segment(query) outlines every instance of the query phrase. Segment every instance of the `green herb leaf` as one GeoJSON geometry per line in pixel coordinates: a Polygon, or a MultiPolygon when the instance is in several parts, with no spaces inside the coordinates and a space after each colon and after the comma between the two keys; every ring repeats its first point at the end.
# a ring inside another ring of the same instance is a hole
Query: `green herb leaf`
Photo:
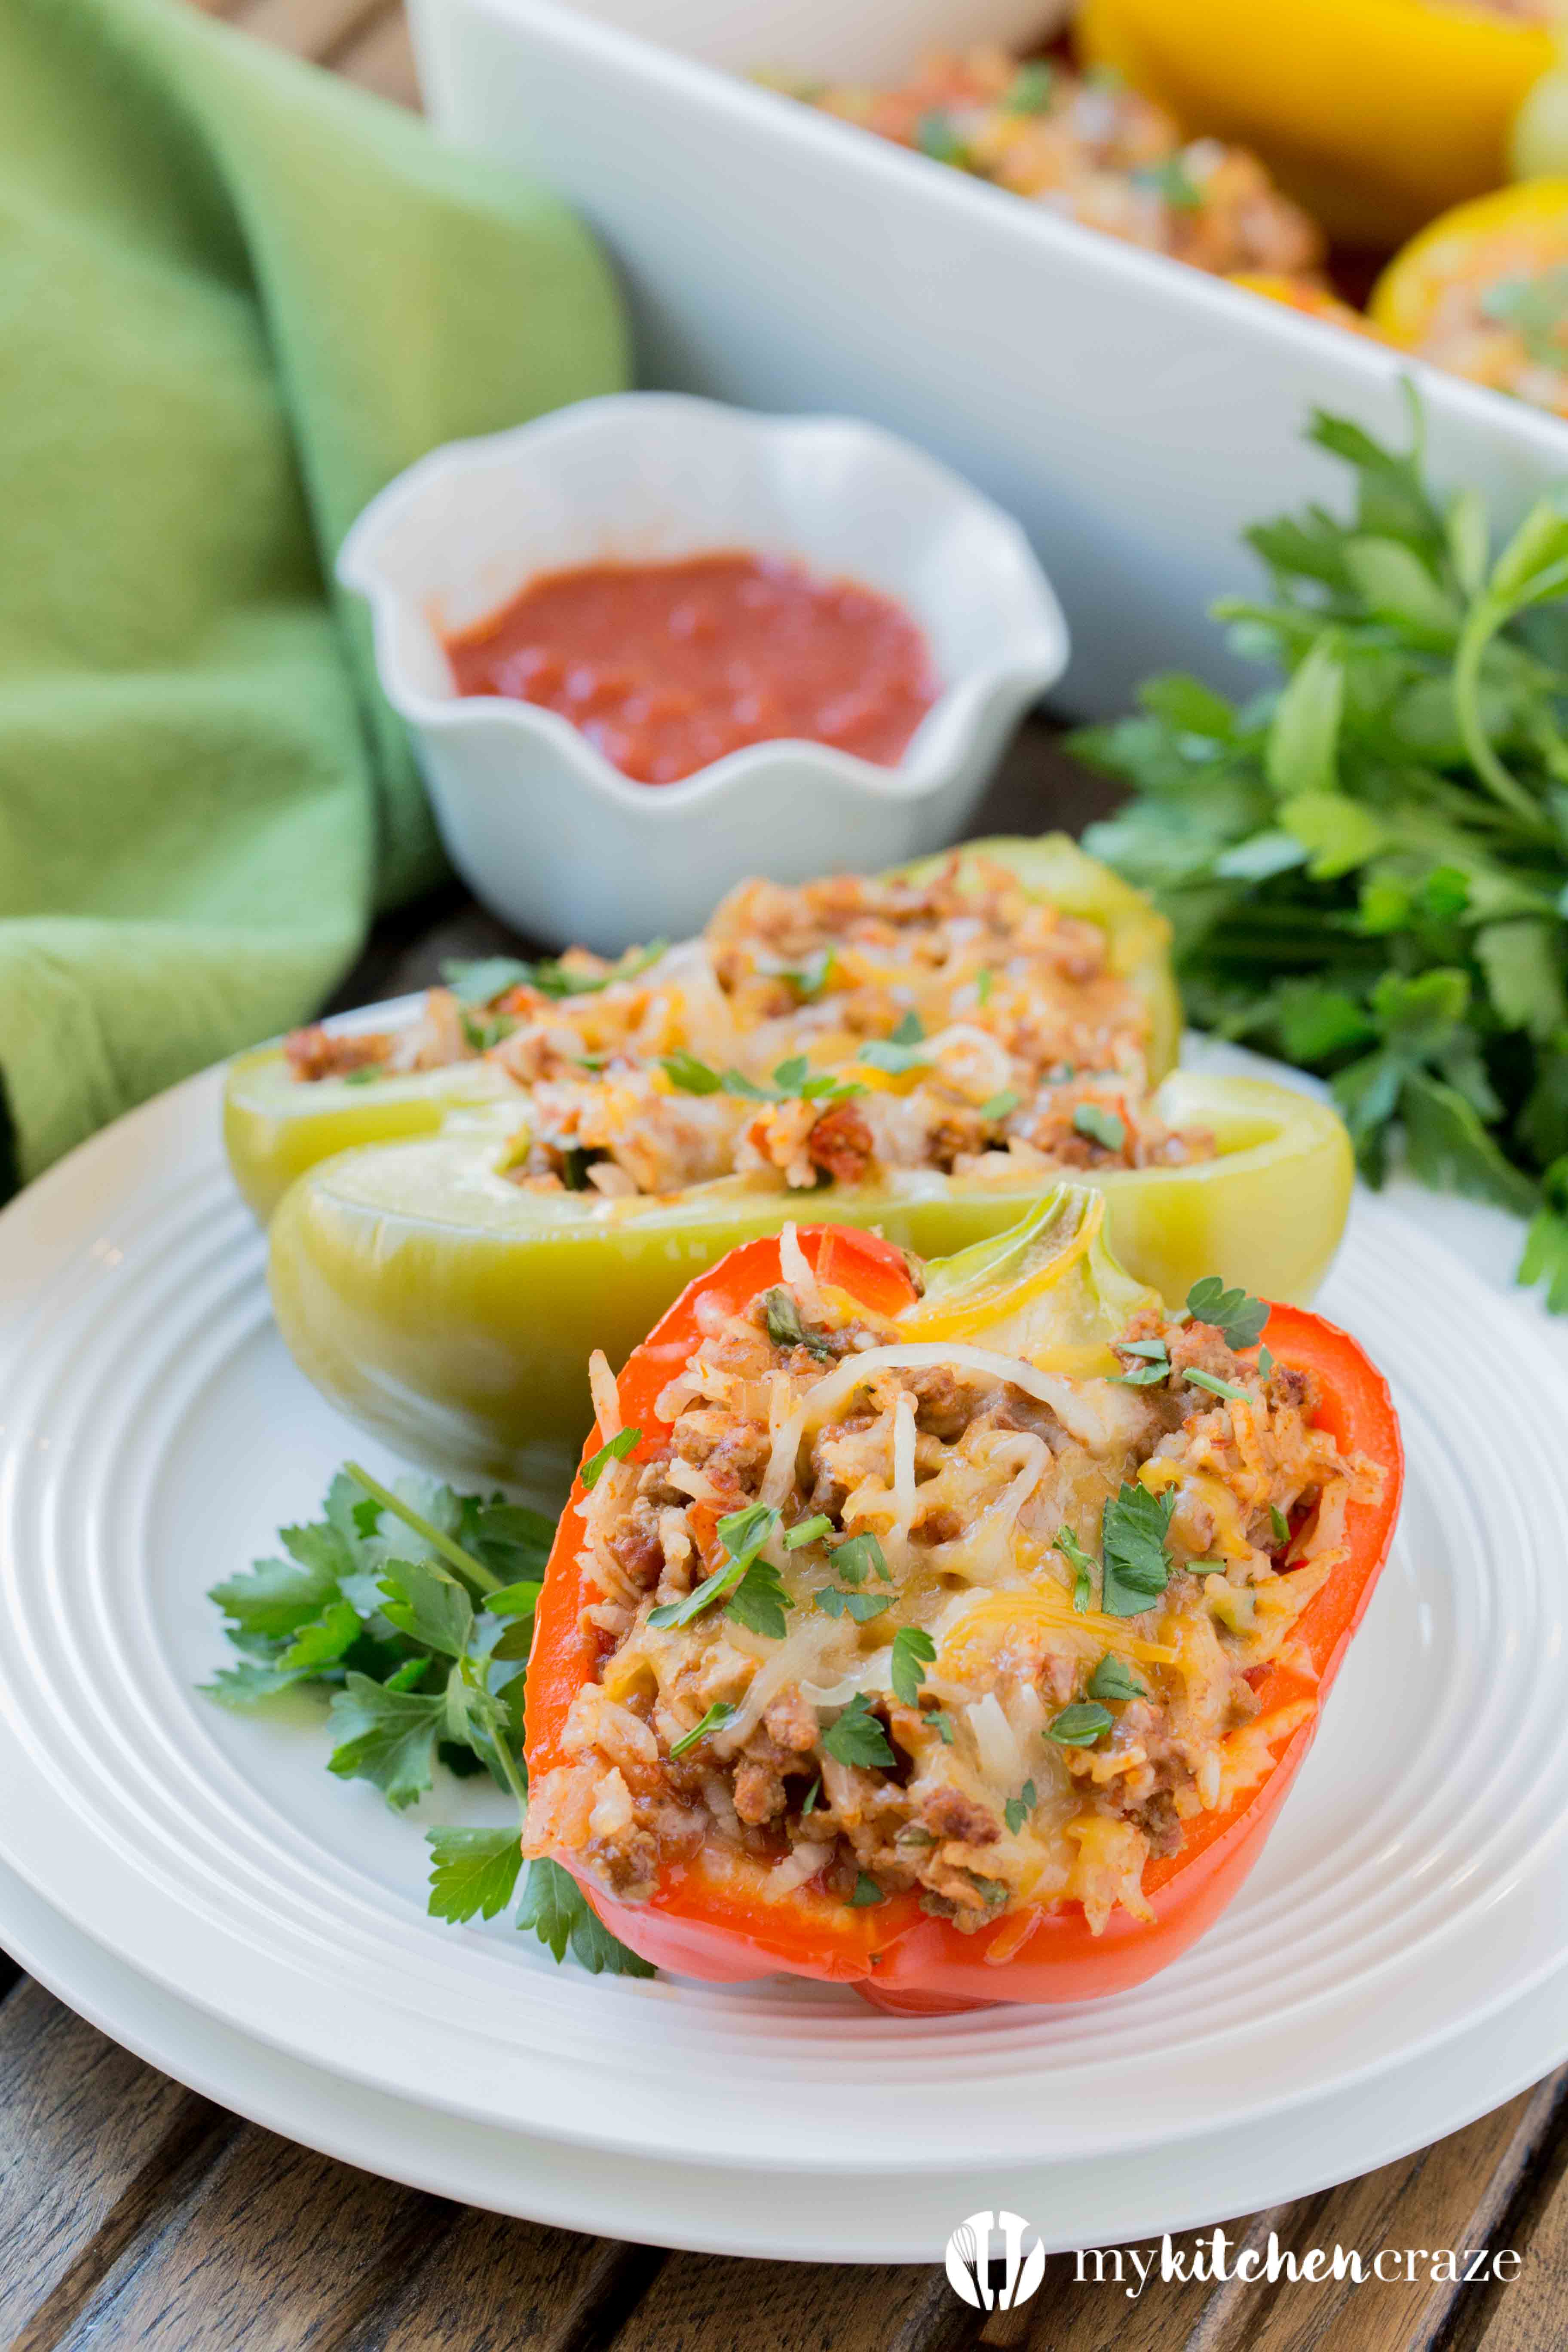
{"type": "Polygon", "coordinates": [[[430,1915],[458,1924],[477,1916],[489,1920],[496,1916],[511,1902],[521,1866],[520,1834],[516,1822],[505,1828],[435,1828],[425,1832],[432,1856],[427,1908],[430,1915]]]}
{"type": "Polygon", "coordinates": [[[858,1693],[822,1736],[821,1745],[827,1755],[843,1765],[868,1768],[889,1768],[897,1761],[880,1720],[870,1712],[870,1702],[864,1693],[858,1693]]]}
{"type": "Polygon", "coordinates": [[[813,1780],[802,1801],[800,1809],[801,1818],[805,1819],[815,1811],[821,1793],[821,1780],[819,1777],[813,1780]]]}
{"type": "Polygon", "coordinates": [[[836,1352],[822,1332],[813,1330],[803,1323],[799,1305],[792,1292],[784,1286],[776,1286],[764,1293],[762,1299],[767,1333],[776,1346],[786,1348],[803,1347],[819,1360],[836,1361],[836,1352]]]}
{"type": "Polygon", "coordinates": [[[1020,1097],[1015,1089],[1005,1088],[989,1097],[980,1108],[980,1117],[990,1121],[1002,1121],[1018,1108],[1020,1097]]]}
{"type": "Polygon", "coordinates": [[[1055,70],[1047,61],[1037,60],[1019,66],[1003,100],[1004,108],[1012,113],[1037,114],[1045,111],[1050,104],[1055,80],[1055,70]]]}
{"type": "Polygon", "coordinates": [[[1113,1152],[1124,1150],[1126,1139],[1125,1123],[1120,1116],[1095,1103],[1080,1103],[1074,1108],[1072,1125],[1077,1133],[1113,1152]]]}
{"type": "MultiPolygon", "coordinates": [[[[686,1626],[719,1598],[735,1592],[779,1523],[777,1510],[755,1503],[718,1521],[716,1531],[726,1555],[717,1568],[679,1602],[665,1604],[649,1612],[648,1623],[657,1627],[686,1626]]],[[[740,1622],[750,1622],[750,1612],[759,1613],[767,1621],[753,1629],[780,1638],[784,1631],[783,1610],[790,1604],[783,1596],[776,1573],[762,1562],[764,1571],[744,1606],[747,1612],[740,1622]]]]}
{"type": "Polygon", "coordinates": [[[710,1706],[697,1724],[670,1745],[668,1752],[671,1759],[682,1757],[705,1738],[727,1726],[734,1717],[738,1708],[732,1704],[718,1702],[710,1706]]]}
{"type": "Polygon", "coordinates": [[[863,1871],[858,1873],[854,1889],[848,1899],[848,1907],[864,1907],[880,1904],[889,1899],[874,1877],[863,1871]]]}
{"type": "Polygon", "coordinates": [[[942,1743],[951,1748],[954,1743],[954,1735],[951,1718],[944,1710],[933,1710],[923,1713],[922,1719],[927,1726],[936,1731],[942,1743]]]}
{"type": "Polygon", "coordinates": [[[520,1930],[532,1930],[560,1964],[569,1946],[574,1958],[592,1974],[607,1973],[651,1979],[654,1969],[618,1942],[596,1918],[577,1884],[560,1864],[543,1858],[531,1861],[515,1923],[520,1930]]]}
{"type": "Polygon", "coordinates": [[[660,1066],[677,1090],[697,1096],[708,1096],[722,1091],[725,1082],[722,1076],[685,1049],[658,1058],[660,1066]]]}
{"type": "Polygon", "coordinates": [[[1289,1538],[1289,1526],[1285,1513],[1276,1505],[1270,1504],[1268,1507],[1271,1529],[1276,1545],[1284,1545],[1289,1538]]]}
{"type": "Polygon", "coordinates": [[[1113,1725],[1113,1718],[1105,1707],[1097,1704],[1078,1703],[1064,1709],[1054,1717],[1047,1727],[1048,1737],[1062,1746],[1092,1747],[1113,1725]]]}
{"type": "Polygon", "coordinates": [[[761,1636],[781,1640],[786,1633],[786,1613],[794,1605],[775,1568],[762,1558],[752,1558],[748,1563],[727,1605],[725,1615],[761,1636]]]}
{"type": "Polygon", "coordinates": [[[893,1605],[894,1595],[870,1593],[831,1587],[819,1591],[815,1597],[815,1606],[821,1612],[835,1619],[847,1615],[858,1624],[868,1622],[893,1605]]]}
{"type": "Polygon", "coordinates": [[[1228,1347],[1239,1353],[1257,1342],[1268,1320],[1269,1306],[1238,1287],[1226,1288],[1219,1277],[1209,1276],[1194,1284],[1187,1294],[1186,1307],[1192,1319],[1217,1329],[1228,1347]]]}
{"type": "Polygon", "coordinates": [[[343,1689],[331,1699],[329,1720],[334,1745],[327,1768],[338,1777],[364,1779],[379,1789],[392,1808],[403,1811],[430,1788],[435,1745],[445,1723],[445,1696],[396,1690],[356,1672],[348,1673],[343,1689]]]}
{"type": "Polygon", "coordinates": [[[1106,1501],[1102,1517],[1103,1579],[1100,1607],[1103,1613],[1121,1617],[1142,1614],[1165,1590],[1171,1570],[1167,1539],[1170,1519],[1176,1500],[1173,1493],[1158,1498],[1140,1484],[1123,1483],[1117,1496],[1106,1501]]]}
{"type": "Polygon", "coordinates": [[[905,1625],[896,1631],[891,1647],[890,1681],[894,1695],[905,1706],[917,1707],[927,1667],[936,1660],[936,1645],[931,1634],[920,1627],[905,1625]]]}
{"type": "Polygon", "coordinates": [[[799,1522],[782,1538],[784,1549],[793,1550],[820,1540],[833,1532],[833,1522],[829,1517],[819,1514],[799,1522]]]}
{"type": "Polygon", "coordinates": [[[583,1486],[590,1489],[595,1486],[612,1460],[625,1460],[640,1442],[642,1434],[640,1427],[633,1426],[621,1429],[582,1465],[579,1474],[583,1486]]]}
{"type": "Polygon", "coordinates": [[[1183,1378],[1186,1383],[1225,1399],[1246,1401],[1247,1391],[1202,1369],[1189,1367],[1184,1371],[1183,1378]]]}
{"type": "Polygon", "coordinates": [[[1146,1695],[1145,1687],[1135,1680],[1125,1663],[1112,1654],[1107,1654],[1100,1660],[1089,1682],[1088,1693],[1090,1699],[1103,1703],[1124,1704],[1146,1695]]]}
{"type": "Polygon", "coordinates": [[[1073,1608],[1081,1614],[1092,1605],[1093,1584],[1097,1563],[1078,1540],[1071,1528],[1064,1523],[1058,1529],[1054,1541],[1057,1548],[1075,1570],[1073,1608]]]}
{"type": "Polygon", "coordinates": [[[1005,1825],[1010,1833],[1016,1835],[1022,1831],[1037,1802],[1037,1792],[1033,1779],[1025,1782],[1019,1795],[1007,1801],[1004,1808],[1005,1825]]]}
{"type": "Polygon", "coordinates": [[[864,1582],[868,1573],[875,1573],[879,1580],[889,1584],[894,1580],[875,1532],[867,1531],[837,1546],[830,1554],[833,1570],[847,1584],[858,1586],[864,1582]]]}

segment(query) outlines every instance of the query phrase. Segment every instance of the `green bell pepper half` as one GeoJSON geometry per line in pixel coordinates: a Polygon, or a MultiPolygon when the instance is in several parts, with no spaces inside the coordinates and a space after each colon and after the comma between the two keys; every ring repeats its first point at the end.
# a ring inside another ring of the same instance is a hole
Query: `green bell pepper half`
{"type": "MultiPolygon", "coordinates": [[[[673,1196],[604,1201],[589,1193],[526,1193],[500,1172],[506,1147],[498,1136],[453,1134],[356,1150],[319,1166],[290,1190],[272,1223],[269,1276],[278,1324],[298,1363],[331,1403],[408,1457],[461,1474],[500,1478],[553,1507],[570,1481],[592,1413],[584,1366],[596,1346],[618,1367],[691,1277],[738,1244],[776,1230],[787,1217],[875,1227],[923,1257],[942,1257],[1008,1228],[1055,1181],[1037,1174],[986,1182],[925,1171],[828,1194],[787,1192],[768,1179],[729,1177],[673,1196]]],[[[1342,1123],[1328,1106],[1270,1082],[1173,1070],[1153,1097],[1161,1119],[1213,1131],[1218,1155],[1189,1165],[1077,1175],[1107,1195],[1109,1244],[1128,1271],[1177,1306],[1204,1274],[1284,1303],[1309,1298],[1339,1243],[1351,1193],[1352,1158],[1342,1123]]]]}
{"type": "MultiPolygon", "coordinates": [[[[280,1045],[274,1043],[241,1055],[230,1066],[224,1104],[225,1141],[234,1178],[255,1215],[265,1224],[291,1183],[325,1157],[362,1145],[437,1132],[453,1109],[504,1099],[518,1104],[521,1091],[491,1063],[474,1059],[420,1073],[370,1078],[333,1077],[303,1082],[293,1076],[280,1045]]],[[[1139,893],[1060,834],[1032,840],[1001,838],[965,846],[964,860],[982,856],[1012,870],[1026,887],[1069,914],[1094,920],[1107,934],[1111,969],[1142,996],[1150,1011],[1150,1076],[1157,1079],[1174,1065],[1179,1048],[1182,1013],[1168,959],[1169,927],[1139,893]]],[[[946,853],[899,869],[914,879],[942,868],[946,853]]]]}

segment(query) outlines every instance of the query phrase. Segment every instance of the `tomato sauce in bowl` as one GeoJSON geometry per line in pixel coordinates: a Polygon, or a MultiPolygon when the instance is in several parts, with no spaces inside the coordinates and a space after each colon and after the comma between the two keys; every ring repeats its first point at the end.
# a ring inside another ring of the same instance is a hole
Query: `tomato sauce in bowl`
{"type": "Polygon", "coordinates": [[[879,765],[894,767],[941,689],[922,632],[898,603],[850,580],[820,581],[800,564],[736,551],[666,562],[599,564],[540,575],[497,614],[443,641],[459,694],[523,699],[563,714],[626,777],[653,786],[676,782],[748,744],[790,738],[822,741],[879,765]]]}

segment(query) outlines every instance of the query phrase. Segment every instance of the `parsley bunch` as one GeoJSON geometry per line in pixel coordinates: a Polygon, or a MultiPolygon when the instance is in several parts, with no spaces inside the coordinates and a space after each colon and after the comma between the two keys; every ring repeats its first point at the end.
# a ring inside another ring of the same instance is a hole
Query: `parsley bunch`
{"type": "Polygon", "coordinates": [[[1363,1175],[1377,1185],[1397,1155],[1421,1180],[1535,1215],[1520,1278],[1547,1278],[1552,1307],[1568,1307],[1568,494],[1542,497],[1498,553],[1478,491],[1439,499],[1426,477],[1415,397],[1411,449],[1388,450],[1352,422],[1317,413],[1307,437],[1351,468],[1357,495],[1348,520],[1314,506],[1246,534],[1270,575],[1268,598],[1222,603],[1237,650],[1278,665],[1285,683],[1235,705],[1190,677],[1160,677],[1142,691],[1142,715],[1079,735],[1076,749],[1135,788],[1130,806],[1087,835],[1086,845],[1154,897],[1175,926],[1177,965],[1193,1016],[1223,1035],[1247,1040],[1327,1078],[1350,1129],[1363,1175]]]}
{"type": "MultiPolygon", "coordinates": [[[[367,1780],[400,1811],[431,1790],[437,1760],[460,1778],[485,1771],[516,1801],[520,1817],[505,1827],[432,1828],[428,1911],[451,1922],[494,1917],[514,1900],[522,1866],[519,1837],[526,1798],[522,1704],[534,1610],[554,1528],[545,1517],[494,1496],[460,1495],[431,1479],[405,1478],[390,1489],[352,1463],[332,1479],[320,1520],[279,1531],[285,1557],[267,1559],[211,1590],[241,1663],[217,1672],[205,1693],[221,1705],[244,1708],[296,1685],[329,1689],[330,1770],[341,1778],[367,1780]]],[[[569,1874],[550,1860],[531,1862],[515,1919],[562,1958],[567,1948],[593,1972],[653,1973],[599,1924],[569,1874]]]]}

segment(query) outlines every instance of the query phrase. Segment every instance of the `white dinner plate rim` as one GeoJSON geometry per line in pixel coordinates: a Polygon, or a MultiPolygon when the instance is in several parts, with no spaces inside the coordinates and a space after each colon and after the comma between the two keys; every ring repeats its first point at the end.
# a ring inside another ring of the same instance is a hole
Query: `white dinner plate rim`
{"type": "MultiPolygon", "coordinates": [[[[212,1107],[221,1073],[208,1072],[130,1115],[130,1118],[82,1148],[5,1213],[8,1223],[32,1206],[37,1214],[87,1169],[89,1178],[94,1154],[119,1155],[134,1124],[147,1133],[178,1112],[198,1118],[212,1107]]],[[[1343,2090],[1386,2071],[1402,2060],[1437,2048],[1454,2034],[1481,2021],[1527,1994],[1553,1972],[1561,1958],[1561,1947],[1539,1956],[1533,1965],[1465,2011],[1394,2053],[1384,2050],[1370,2053],[1362,2064],[1349,2068],[1339,2077],[1337,2087],[1343,2090]]],[[[264,2013],[236,2016],[232,1989],[226,1997],[206,1981],[190,1982],[188,1964],[178,1965],[165,1950],[161,1965],[142,1948],[125,1954],[132,1963],[166,1984],[178,1996],[289,2053],[310,2056],[301,2041],[298,2016],[287,2029],[273,2022],[270,2005],[264,2013]]],[[[584,2126],[558,2116],[549,2125],[548,2137],[585,2146],[668,2156],[656,2134],[641,2139],[584,2126]]],[[[319,2048],[320,2060],[335,2073],[380,2091],[389,2088],[389,2076],[380,2065],[353,2058],[346,2050],[319,2048]]],[[[1312,2085],[1300,2084],[1292,2089],[1277,2088],[1264,2103],[1248,2110],[1252,2117],[1286,2112],[1313,2096],[1312,2085]]],[[[480,2122],[498,2120],[492,2095],[474,2102],[455,2086],[439,2103],[455,2114],[465,2114],[480,2122]]],[[[48,1865],[39,1868],[36,1850],[31,1857],[13,1841],[9,1857],[46,1900],[57,1900],[48,1883],[48,1865]]],[[[926,2171],[931,2168],[931,2151],[908,2147],[886,2149],[879,2160],[888,2170],[926,2171]]],[[[79,1894],[57,1904],[84,1932],[93,1935],[92,1906],[79,1894]]],[[[997,2144],[986,2151],[992,2161],[1002,2162],[1028,2157],[1043,2161],[1040,2149],[997,2144]]],[[[755,2153],[725,2149],[725,2160],[743,2167],[749,2160],[760,2168],[783,2169],[776,2154],[770,2163],[755,2153]]],[[[1184,2137],[1184,2125],[1168,2117],[1160,2131],[1136,2144],[1150,2146],[1155,2137],[1172,2141],[1184,2137]]],[[[0,1276],[4,1273],[3,1258],[7,1226],[0,1223],[0,1276]]],[[[794,2159],[803,2170],[816,2160],[802,2151],[794,2159]]],[[[1112,2144],[1093,2144],[1093,2153],[1113,2153],[1112,2144]]],[[[43,1790],[39,1800],[45,1810],[52,1791],[43,1790]]],[[[1437,1251],[1438,1245],[1421,1240],[1422,1249],[1437,1251]]],[[[317,2045],[323,2042],[320,2027],[313,2023],[317,2045]]],[[[106,1857],[111,1876],[116,1857],[106,1857]]],[[[418,2095],[409,2087],[401,2095],[418,2095]]],[[[0,1724],[0,1742],[5,1738],[5,1727],[0,1724]]],[[[1552,1366],[1552,1378],[1560,1377],[1552,1366]]]]}
{"type": "MultiPolygon", "coordinates": [[[[731,2175],[727,2169],[595,2152],[593,2170],[563,2187],[560,2145],[521,2130],[432,2116],[417,2104],[290,2058],[280,2071],[273,2050],[152,1982],[68,1921],[0,1863],[0,1946],[65,2005],[148,2063],[257,2125],[373,2175],[535,2223],[721,2257],[835,2263],[926,2263],[939,2259],[940,2241],[915,2217],[880,2218],[890,2199],[878,2199],[877,2234],[855,2236],[875,2175],[731,2175]],[[815,2185],[811,2221],[780,2221],[784,2203],[815,2185]]],[[[1409,2155],[1500,2106],[1568,2060],[1568,1965],[1557,1976],[1456,2039],[1441,2071],[1412,2060],[1379,2085],[1371,2116],[1356,2111],[1367,2090],[1306,2104],[1261,2156],[1230,2131],[1202,2133],[1150,2152],[1168,2185],[1126,2186],[1127,2160],[1110,2157],[1021,2168],[958,2168],[916,2182],[921,2212],[941,2222],[983,2205],[1023,2210],[1052,2252],[1180,2235],[1320,2192],[1409,2155]]]]}

